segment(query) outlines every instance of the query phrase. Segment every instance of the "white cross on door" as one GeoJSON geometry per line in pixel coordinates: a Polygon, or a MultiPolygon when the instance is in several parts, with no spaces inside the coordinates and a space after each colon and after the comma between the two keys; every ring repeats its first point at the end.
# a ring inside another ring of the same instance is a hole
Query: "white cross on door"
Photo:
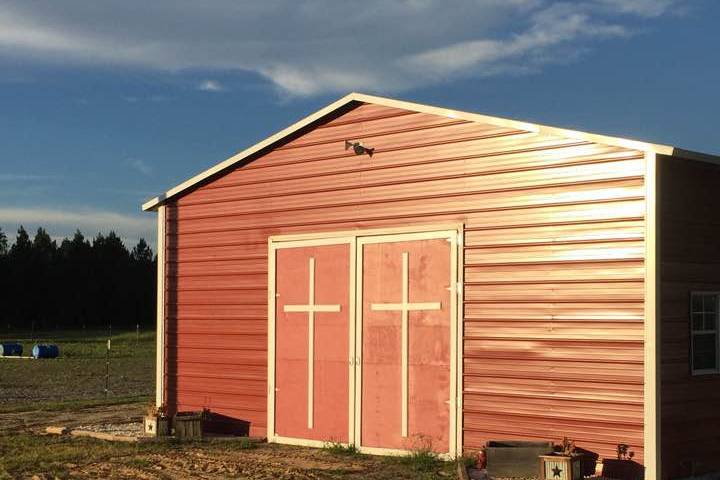
{"type": "Polygon", "coordinates": [[[283,309],[286,312],[306,312],[308,315],[308,391],[307,399],[308,405],[308,416],[307,420],[309,429],[313,429],[313,418],[314,414],[313,410],[314,392],[314,328],[315,312],[340,312],[340,304],[324,305],[319,305],[315,304],[315,261],[314,257],[309,257],[309,286],[308,303],[303,305],[285,305],[283,309]]]}
{"type": "Polygon", "coordinates": [[[402,437],[408,437],[408,311],[441,310],[441,302],[409,303],[409,277],[408,252],[402,252],[402,298],[401,303],[371,303],[371,310],[378,311],[401,311],[401,340],[402,344],[401,363],[401,372],[402,378],[401,382],[402,394],[401,404],[402,414],[402,437]]]}

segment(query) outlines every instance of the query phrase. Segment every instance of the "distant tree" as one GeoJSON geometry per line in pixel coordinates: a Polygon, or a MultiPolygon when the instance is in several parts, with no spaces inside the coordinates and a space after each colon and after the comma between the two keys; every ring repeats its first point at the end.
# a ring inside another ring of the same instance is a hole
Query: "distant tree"
{"type": "Polygon", "coordinates": [[[37,300],[41,298],[36,290],[34,281],[40,273],[35,271],[32,255],[33,250],[30,238],[24,227],[20,226],[14,243],[10,249],[8,257],[9,266],[8,271],[10,280],[7,293],[12,302],[8,307],[15,324],[28,329],[34,329],[38,318],[38,313],[36,308],[37,300]]]}
{"type": "Polygon", "coordinates": [[[75,328],[84,328],[88,326],[93,326],[94,322],[90,315],[90,304],[97,301],[91,298],[92,292],[91,284],[92,280],[92,247],[90,243],[78,229],[71,239],[65,238],[61,243],[58,252],[59,261],[58,274],[63,279],[58,286],[58,294],[64,300],[59,303],[64,325],[75,328]]]}
{"type": "MultiPolygon", "coordinates": [[[[7,256],[8,252],[8,240],[6,235],[0,227],[0,290],[3,296],[9,293],[9,283],[10,279],[9,264],[7,256]]],[[[9,305],[5,304],[4,308],[0,308],[0,327],[7,327],[8,331],[12,327],[10,313],[7,308],[9,305]]]]}
{"type": "Polygon", "coordinates": [[[32,244],[33,254],[38,261],[44,262],[48,262],[52,261],[57,251],[57,245],[55,241],[51,239],[50,235],[48,234],[46,230],[40,227],[37,231],[32,244]]]}
{"type": "Polygon", "coordinates": [[[32,248],[32,244],[30,240],[29,236],[27,232],[22,225],[18,230],[15,242],[12,246],[10,250],[10,255],[28,255],[32,248]]]}
{"type": "Polygon", "coordinates": [[[147,322],[148,316],[146,312],[152,311],[155,301],[155,267],[152,250],[144,239],[140,238],[138,242],[131,252],[132,270],[131,276],[133,283],[128,287],[133,289],[133,317],[137,325],[147,322]]]}
{"type": "Polygon", "coordinates": [[[152,263],[153,257],[153,253],[151,249],[143,238],[140,238],[137,244],[132,250],[131,254],[131,258],[135,261],[139,263],[152,263]]]}
{"type": "Polygon", "coordinates": [[[3,307],[0,311],[0,326],[25,329],[99,327],[134,328],[136,324],[144,325],[153,322],[155,307],[155,262],[152,251],[145,240],[141,240],[129,251],[119,236],[112,231],[105,235],[100,233],[89,242],[78,229],[71,238],[65,238],[58,246],[45,229],[39,228],[32,240],[22,225],[14,243],[10,246],[0,238],[0,290],[2,294],[3,307]]]}
{"type": "Polygon", "coordinates": [[[83,256],[89,254],[91,250],[91,246],[82,233],[77,229],[71,240],[67,238],[63,239],[60,246],[60,253],[63,258],[74,259],[78,256],[83,256]]]}
{"type": "Polygon", "coordinates": [[[57,244],[43,227],[39,227],[33,240],[30,258],[25,271],[29,277],[28,281],[34,293],[44,301],[30,303],[27,308],[31,310],[36,318],[38,326],[46,328],[52,326],[59,328],[62,322],[60,318],[61,313],[58,303],[63,300],[59,298],[56,286],[60,280],[59,273],[56,267],[57,244]]]}
{"type": "Polygon", "coordinates": [[[8,240],[6,234],[3,232],[1,226],[0,228],[0,255],[5,256],[8,252],[8,240]]]}
{"type": "Polygon", "coordinates": [[[117,327],[134,325],[132,294],[133,290],[131,286],[133,282],[131,274],[130,254],[120,238],[113,230],[106,235],[98,234],[93,242],[92,251],[92,273],[93,277],[91,286],[92,298],[89,303],[92,307],[91,315],[96,320],[109,327],[113,325],[117,327]]]}

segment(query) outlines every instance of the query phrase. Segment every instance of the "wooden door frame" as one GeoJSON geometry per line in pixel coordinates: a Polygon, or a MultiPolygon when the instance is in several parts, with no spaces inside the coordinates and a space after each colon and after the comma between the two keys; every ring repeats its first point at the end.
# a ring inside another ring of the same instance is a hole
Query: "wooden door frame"
{"type": "Polygon", "coordinates": [[[282,437],[275,434],[275,343],[276,253],[277,249],[300,247],[346,244],[350,245],[349,340],[348,366],[349,370],[349,419],[348,432],[349,444],[353,444],[363,453],[386,455],[407,455],[407,450],[364,447],[360,446],[361,404],[361,382],[362,274],[362,249],[358,247],[368,243],[389,242],[446,238],[450,243],[451,296],[451,379],[449,451],[445,456],[453,458],[463,453],[463,303],[464,291],[463,284],[464,256],[463,251],[464,227],[462,223],[420,226],[384,228],[277,235],[268,237],[268,320],[267,395],[267,441],[272,442],[315,447],[323,447],[323,441],[282,437]]]}

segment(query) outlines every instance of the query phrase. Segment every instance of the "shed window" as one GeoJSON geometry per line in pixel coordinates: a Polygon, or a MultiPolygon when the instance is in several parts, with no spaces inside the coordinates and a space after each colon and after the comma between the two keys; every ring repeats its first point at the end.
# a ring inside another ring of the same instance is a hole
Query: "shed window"
{"type": "Polygon", "coordinates": [[[720,299],[720,293],[714,292],[692,292],[691,297],[691,348],[692,374],[719,373],[720,369],[718,353],[719,349],[718,340],[718,315],[720,299]]]}

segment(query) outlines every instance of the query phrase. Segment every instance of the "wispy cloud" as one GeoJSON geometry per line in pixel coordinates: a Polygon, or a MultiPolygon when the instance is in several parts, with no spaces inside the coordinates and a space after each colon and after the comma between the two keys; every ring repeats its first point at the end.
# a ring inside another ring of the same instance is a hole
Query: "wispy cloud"
{"type": "Polygon", "coordinates": [[[201,91],[214,92],[220,92],[226,90],[221,83],[215,80],[205,80],[196,88],[201,91]]]}
{"type": "Polygon", "coordinates": [[[678,5],[678,0],[598,0],[600,4],[603,4],[612,9],[625,13],[634,14],[649,18],[653,17],[657,17],[666,13],[673,7],[678,5]]]}
{"type": "Polygon", "coordinates": [[[129,103],[135,103],[147,101],[150,102],[164,102],[170,100],[171,98],[165,95],[154,94],[154,95],[145,96],[141,97],[137,96],[124,96],[123,100],[129,103]]]}
{"type": "Polygon", "coordinates": [[[57,176],[53,175],[22,174],[12,173],[0,173],[0,182],[20,182],[53,180],[58,178],[57,176]]]}
{"type": "Polygon", "coordinates": [[[408,68],[421,72],[438,72],[439,77],[460,73],[476,73],[481,76],[496,74],[505,70],[502,66],[512,67],[518,59],[523,58],[525,67],[551,62],[556,58],[546,54],[549,49],[571,41],[596,37],[620,37],[628,34],[626,28],[620,25],[594,22],[588,13],[571,4],[558,4],[536,12],[531,18],[531,24],[528,29],[506,41],[488,40],[476,40],[466,41],[414,54],[401,60],[408,68]]]}
{"type": "MultiPolygon", "coordinates": [[[[678,0],[578,0],[573,2],[549,0],[459,0],[450,7],[442,0],[368,1],[349,11],[344,3],[330,0],[242,2],[226,0],[205,3],[159,0],[141,5],[123,0],[110,0],[99,5],[77,2],[64,3],[60,8],[54,0],[39,0],[31,2],[3,2],[0,6],[0,56],[19,57],[24,61],[122,65],[127,67],[172,71],[250,71],[266,79],[287,95],[305,95],[352,90],[393,91],[435,84],[459,76],[482,76],[536,71],[554,62],[567,61],[595,48],[600,40],[629,37],[653,19],[687,7],[678,0]]],[[[224,88],[217,80],[208,79],[196,87],[213,93],[224,88]]]]}
{"type": "Polygon", "coordinates": [[[62,238],[72,235],[77,228],[90,237],[100,232],[106,233],[112,230],[125,239],[131,245],[140,238],[144,238],[150,242],[154,243],[155,237],[156,220],[154,216],[141,213],[129,215],[110,211],[88,208],[82,208],[70,210],[41,207],[32,207],[30,208],[0,208],[0,226],[10,237],[22,224],[30,233],[40,227],[46,228],[51,235],[56,238],[62,238]]]}
{"type": "Polygon", "coordinates": [[[153,170],[152,166],[147,163],[141,159],[135,158],[130,158],[125,161],[131,168],[140,173],[146,176],[152,175],[153,170]]]}

